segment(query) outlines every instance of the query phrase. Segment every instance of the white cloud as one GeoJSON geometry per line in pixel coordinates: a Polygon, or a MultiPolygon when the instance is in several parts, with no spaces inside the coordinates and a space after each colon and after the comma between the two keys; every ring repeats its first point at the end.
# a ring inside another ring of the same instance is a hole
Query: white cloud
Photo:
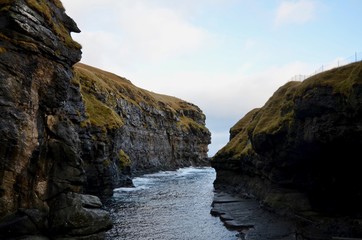
{"type": "Polygon", "coordinates": [[[295,75],[309,73],[312,68],[305,64],[300,62],[294,62],[279,66],[272,66],[257,73],[250,75],[247,74],[247,67],[242,66],[239,70],[229,73],[216,73],[200,71],[180,71],[169,73],[160,73],[156,76],[146,76],[140,73],[133,77],[137,79],[147,79],[148,81],[143,83],[143,87],[159,93],[166,93],[194,103],[200,107],[206,114],[210,118],[219,116],[223,116],[236,119],[254,108],[263,106],[266,102],[278,88],[286,83],[295,75]]]}
{"type": "Polygon", "coordinates": [[[311,20],[315,17],[315,13],[317,6],[317,4],[312,0],[285,0],[283,1],[282,1],[277,10],[275,20],[275,25],[278,26],[289,24],[302,24],[307,22],[311,20]]]}
{"type": "Polygon", "coordinates": [[[80,34],[74,34],[73,37],[83,45],[83,50],[84,54],[82,61],[89,64],[97,64],[97,67],[103,68],[107,70],[113,70],[116,65],[120,68],[126,68],[133,63],[143,63],[159,61],[166,61],[171,58],[191,54],[207,44],[209,36],[207,32],[201,28],[193,25],[188,19],[177,10],[158,5],[151,5],[151,1],[141,0],[137,1],[129,0],[107,0],[103,5],[99,5],[99,2],[92,0],[88,1],[82,0],[73,1],[69,0],[63,0],[68,14],[75,19],[82,31],[80,34]]]}
{"type": "MultiPolygon", "coordinates": [[[[83,62],[128,78],[137,86],[156,92],[178,97],[197,105],[205,112],[213,136],[213,143],[210,148],[212,154],[227,142],[229,128],[246,113],[252,109],[263,105],[279,87],[285,83],[295,74],[311,72],[306,65],[298,62],[261,68],[259,60],[269,53],[258,49],[263,44],[262,40],[252,35],[240,42],[240,47],[229,51],[230,43],[224,34],[211,33],[193,24],[192,20],[193,8],[197,11],[204,8],[199,4],[209,2],[202,0],[195,2],[198,6],[193,6],[191,0],[184,0],[191,3],[189,5],[179,1],[159,0],[105,0],[101,2],[97,0],[62,0],[69,16],[73,18],[78,24],[83,33],[73,35],[76,40],[83,45],[83,62]],[[221,122],[219,127],[214,127],[215,122],[221,122]],[[208,48],[215,42],[214,49],[208,48]],[[205,47],[211,54],[205,54],[205,47]],[[221,42],[217,41],[224,37],[221,42]],[[238,68],[238,64],[243,65],[238,68]]],[[[313,2],[300,0],[292,2],[284,2],[280,5],[276,22],[280,25],[286,22],[295,23],[301,23],[312,18],[315,10],[313,2]],[[296,16],[300,11],[302,16],[296,16]],[[304,14],[307,20],[302,20],[304,14]]],[[[224,0],[210,0],[216,5],[221,4],[224,0]]],[[[232,4],[233,0],[225,0],[232,4]]]]}
{"type": "Polygon", "coordinates": [[[173,10],[167,8],[147,5],[139,2],[130,1],[127,6],[120,10],[118,21],[121,33],[124,37],[122,43],[132,50],[132,53],[144,59],[153,61],[186,54],[198,49],[206,42],[207,36],[206,31],[194,26],[173,10]]]}
{"type": "MultiPolygon", "coordinates": [[[[229,129],[242,117],[252,109],[262,107],[278,88],[285,84],[295,75],[309,73],[314,68],[306,64],[299,62],[293,62],[284,65],[272,66],[266,69],[260,70],[260,73],[250,75],[246,74],[248,66],[242,66],[239,70],[232,73],[217,73],[190,71],[186,72],[182,70],[171,74],[164,74],[160,73],[156,78],[148,77],[148,82],[144,84],[145,88],[158,92],[176,96],[199,106],[207,116],[208,127],[212,133],[212,143],[209,147],[211,156],[227,143],[229,135],[229,129]],[[215,127],[215,123],[220,123],[221,127],[215,127]]],[[[139,75],[134,77],[140,79],[147,77],[139,75]]]]}
{"type": "Polygon", "coordinates": [[[244,49],[247,50],[251,50],[255,49],[255,48],[257,45],[257,41],[255,39],[249,38],[247,39],[246,40],[244,44],[244,49]]]}

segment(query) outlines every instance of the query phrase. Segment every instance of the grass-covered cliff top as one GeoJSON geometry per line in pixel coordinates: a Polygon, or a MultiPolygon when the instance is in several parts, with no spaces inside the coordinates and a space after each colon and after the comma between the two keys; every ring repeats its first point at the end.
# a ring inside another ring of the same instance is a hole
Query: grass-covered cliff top
{"type": "Polygon", "coordinates": [[[202,113],[198,107],[194,105],[175,97],[154,93],[136,86],[132,84],[129,80],[106,71],[80,63],[78,63],[74,66],[75,72],[75,76],[72,83],[80,85],[82,95],[86,105],[86,109],[89,116],[89,122],[94,125],[99,126],[104,126],[108,128],[114,128],[122,126],[124,123],[122,117],[114,111],[120,99],[122,99],[144,111],[152,111],[151,108],[169,113],[179,119],[178,124],[187,128],[191,126],[206,129],[203,125],[198,123],[194,120],[182,113],[191,111],[201,115],[202,113]]]}
{"type": "Polygon", "coordinates": [[[315,91],[316,95],[322,89],[331,89],[332,94],[341,95],[347,99],[355,85],[362,85],[362,62],[358,62],[330,70],[313,76],[301,82],[289,82],[278,89],[262,108],[253,110],[247,114],[237,123],[230,129],[231,138],[228,144],[215,155],[215,159],[221,158],[239,159],[253,149],[250,143],[250,137],[263,134],[267,134],[272,135],[284,130],[291,126],[295,118],[294,106],[297,99],[302,100],[308,96],[308,91],[315,91]]]}

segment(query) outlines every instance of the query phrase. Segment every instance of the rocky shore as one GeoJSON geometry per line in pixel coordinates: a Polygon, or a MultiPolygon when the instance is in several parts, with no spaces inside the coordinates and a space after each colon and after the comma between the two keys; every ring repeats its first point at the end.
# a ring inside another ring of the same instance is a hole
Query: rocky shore
{"type": "Polygon", "coordinates": [[[257,240],[275,239],[282,240],[331,240],[335,239],[344,240],[359,240],[361,231],[360,223],[355,219],[348,217],[324,216],[312,211],[308,216],[290,212],[281,212],[264,205],[256,199],[246,195],[236,195],[229,193],[217,191],[215,194],[211,212],[212,216],[219,217],[226,227],[231,230],[239,232],[238,236],[240,240],[246,240],[250,239],[257,240]]]}

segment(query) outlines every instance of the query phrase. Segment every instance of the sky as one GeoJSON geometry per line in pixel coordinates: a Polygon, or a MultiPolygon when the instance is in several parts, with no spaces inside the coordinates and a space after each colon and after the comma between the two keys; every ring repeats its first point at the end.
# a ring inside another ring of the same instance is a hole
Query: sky
{"type": "Polygon", "coordinates": [[[199,106],[206,116],[206,126],[212,133],[212,142],[209,146],[209,156],[212,156],[229,141],[229,129],[250,110],[263,106],[277,89],[299,74],[308,75],[322,69],[338,65],[362,56],[361,0],[195,0],[62,0],[67,14],[75,20],[82,32],[71,36],[82,45],[82,62],[114,73],[130,80],[135,86],[155,92],[177,97],[199,106]]]}

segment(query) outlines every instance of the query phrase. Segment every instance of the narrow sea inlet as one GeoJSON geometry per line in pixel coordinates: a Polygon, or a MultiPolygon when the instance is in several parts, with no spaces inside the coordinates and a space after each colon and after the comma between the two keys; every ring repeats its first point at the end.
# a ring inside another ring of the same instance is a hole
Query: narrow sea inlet
{"type": "Polygon", "coordinates": [[[107,239],[158,240],[234,240],[239,239],[236,231],[231,231],[227,230],[219,218],[211,216],[210,212],[214,194],[213,182],[215,178],[215,171],[211,168],[186,168],[175,171],[160,172],[158,173],[145,175],[134,179],[135,188],[122,188],[114,190],[114,197],[105,205],[111,213],[114,223],[114,228],[107,233],[107,239]]]}

